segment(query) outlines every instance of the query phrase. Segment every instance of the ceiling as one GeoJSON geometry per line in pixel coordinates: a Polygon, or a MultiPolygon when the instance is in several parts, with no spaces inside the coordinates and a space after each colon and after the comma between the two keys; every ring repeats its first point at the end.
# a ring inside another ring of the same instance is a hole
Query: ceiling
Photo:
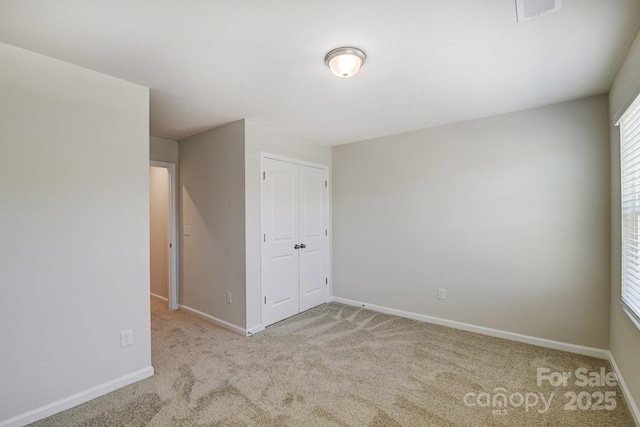
{"type": "Polygon", "coordinates": [[[326,144],[333,145],[430,127],[606,93],[640,27],[640,0],[564,0],[560,11],[517,24],[515,0],[331,0],[315,1],[293,0],[0,0],[0,41],[150,87],[151,135],[175,140],[244,118],[326,144]],[[369,57],[359,74],[346,80],[333,76],[323,61],[326,52],[341,45],[362,48],[369,57]]]}

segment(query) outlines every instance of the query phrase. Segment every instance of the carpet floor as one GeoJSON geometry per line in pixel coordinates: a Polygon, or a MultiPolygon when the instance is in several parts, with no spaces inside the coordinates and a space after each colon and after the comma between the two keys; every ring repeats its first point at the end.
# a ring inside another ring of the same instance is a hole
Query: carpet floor
{"type": "Polygon", "coordinates": [[[271,326],[253,337],[245,338],[183,312],[167,310],[162,304],[152,300],[152,352],[154,376],[33,424],[38,427],[55,426],[101,427],[106,426],[386,426],[450,426],[473,427],[502,426],[635,426],[620,390],[613,381],[607,361],[452,329],[334,303],[325,304],[271,326]]]}

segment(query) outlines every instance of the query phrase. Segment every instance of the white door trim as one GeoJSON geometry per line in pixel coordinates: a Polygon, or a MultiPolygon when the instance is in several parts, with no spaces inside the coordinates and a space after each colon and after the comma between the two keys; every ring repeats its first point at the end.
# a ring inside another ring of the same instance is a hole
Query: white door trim
{"type": "Polygon", "coordinates": [[[268,153],[260,151],[261,167],[262,171],[262,160],[266,158],[283,161],[300,165],[308,166],[326,170],[328,172],[329,169],[327,165],[310,162],[290,157],[268,153]]]}
{"type": "Polygon", "coordinates": [[[170,179],[169,210],[169,239],[170,243],[169,254],[169,273],[168,306],[170,310],[176,310],[179,308],[178,295],[178,253],[177,230],[177,184],[176,167],[175,163],[155,161],[151,160],[149,166],[164,168],[168,170],[170,179]]]}

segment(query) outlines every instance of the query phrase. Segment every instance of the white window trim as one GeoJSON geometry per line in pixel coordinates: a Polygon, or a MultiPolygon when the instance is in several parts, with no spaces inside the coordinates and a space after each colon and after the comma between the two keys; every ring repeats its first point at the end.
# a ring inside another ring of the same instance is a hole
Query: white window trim
{"type": "Polygon", "coordinates": [[[640,330],[640,173],[640,97],[635,93],[635,97],[616,123],[616,126],[620,126],[620,186],[621,249],[621,302],[624,312],[640,330]]]}
{"type": "Polygon", "coordinates": [[[640,328],[640,321],[633,313],[629,308],[624,302],[621,302],[623,312],[624,312],[635,325],[639,330],[640,328]]]}

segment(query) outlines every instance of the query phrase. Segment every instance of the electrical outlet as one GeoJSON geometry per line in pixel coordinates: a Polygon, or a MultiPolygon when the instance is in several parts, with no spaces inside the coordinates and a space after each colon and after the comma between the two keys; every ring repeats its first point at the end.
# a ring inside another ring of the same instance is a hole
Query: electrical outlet
{"type": "Polygon", "coordinates": [[[125,347],[130,346],[133,344],[133,330],[129,329],[131,330],[126,330],[121,332],[121,347],[125,347]]]}
{"type": "Polygon", "coordinates": [[[187,225],[185,225],[184,228],[184,236],[191,236],[191,226],[187,225]]]}
{"type": "Polygon", "coordinates": [[[230,292],[226,292],[226,302],[229,304],[233,303],[232,302],[232,293],[230,292]]]}
{"type": "Polygon", "coordinates": [[[441,300],[445,300],[446,298],[446,290],[442,288],[438,288],[438,299],[441,300]]]}

